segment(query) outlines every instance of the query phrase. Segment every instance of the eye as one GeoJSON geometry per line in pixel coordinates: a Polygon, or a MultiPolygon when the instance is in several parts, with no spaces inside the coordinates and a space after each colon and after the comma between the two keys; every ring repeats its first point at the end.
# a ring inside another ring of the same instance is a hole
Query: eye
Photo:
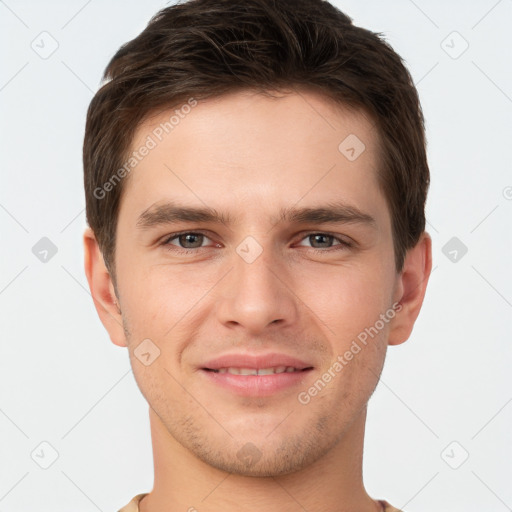
{"type": "Polygon", "coordinates": [[[202,233],[196,232],[184,232],[180,233],[174,233],[168,236],[161,244],[165,246],[170,246],[177,247],[178,250],[181,249],[185,250],[190,249],[196,249],[204,247],[202,243],[206,240],[210,240],[207,236],[202,233]]]}
{"type": "Polygon", "coordinates": [[[327,233],[310,233],[303,238],[302,241],[308,240],[312,245],[310,246],[314,249],[329,249],[333,247],[341,249],[347,247],[351,247],[351,244],[347,241],[339,237],[334,236],[327,233]]]}

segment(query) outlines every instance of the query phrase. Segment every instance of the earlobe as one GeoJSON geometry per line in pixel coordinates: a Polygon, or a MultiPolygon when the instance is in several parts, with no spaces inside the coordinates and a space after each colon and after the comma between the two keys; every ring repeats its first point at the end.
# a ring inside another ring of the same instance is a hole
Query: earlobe
{"type": "Polygon", "coordinates": [[[84,249],[84,264],[85,272],[95,307],[102,323],[109,334],[111,341],[118,346],[127,346],[126,337],[124,331],[122,317],[115,292],[111,277],[106,267],[94,233],[91,228],[87,227],[83,235],[84,249]]]}
{"type": "Polygon", "coordinates": [[[388,340],[388,345],[397,345],[407,341],[413,329],[414,324],[419,314],[424,298],[429,277],[431,272],[432,264],[432,241],[430,235],[425,231],[414,248],[408,249],[405,259],[402,271],[398,277],[398,280],[395,300],[400,303],[401,308],[395,317],[390,328],[388,340]]]}

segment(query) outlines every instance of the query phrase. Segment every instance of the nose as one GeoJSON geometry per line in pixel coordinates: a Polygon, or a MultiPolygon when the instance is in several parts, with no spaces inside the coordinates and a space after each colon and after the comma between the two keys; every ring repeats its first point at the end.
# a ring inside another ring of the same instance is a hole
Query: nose
{"type": "Polygon", "coordinates": [[[272,255],[270,249],[266,249],[251,263],[235,253],[232,260],[233,268],[222,282],[217,301],[217,316],[219,321],[229,328],[245,329],[246,334],[258,335],[262,333],[270,326],[278,325],[285,327],[292,324],[297,320],[298,310],[298,300],[293,293],[291,279],[283,261],[279,261],[278,257],[272,255]]]}

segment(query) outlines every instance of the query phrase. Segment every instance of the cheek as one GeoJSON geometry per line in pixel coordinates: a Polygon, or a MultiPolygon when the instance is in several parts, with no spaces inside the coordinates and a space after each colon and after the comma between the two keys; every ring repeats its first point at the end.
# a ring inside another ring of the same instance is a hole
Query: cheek
{"type": "Polygon", "coordinates": [[[160,339],[168,337],[173,329],[180,326],[181,322],[187,322],[187,316],[199,303],[208,289],[212,286],[209,279],[198,279],[198,273],[192,271],[192,267],[180,269],[164,265],[156,265],[146,269],[145,271],[131,272],[129,279],[123,281],[128,284],[123,290],[123,302],[126,307],[126,313],[130,320],[130,324],[134,332],[150,334],[160,339]]]}
{"type": "Polygon", "coordinates": [[[313,312],[325,329],[326,336],[343,343],[349,342],[367,327],[373,326],[379,318],[390,306],[391,284],[389,277],[390,273],[380,265],[346,266],[333,267],[322,273],[318,269],[311,269],[310,273],[301,275],[301,284],[296,293],[313,312]]]}
{"type": "Polygon", "coordinates": [[[139,389],[146,400],[158,414],[167,417],[173,417],[169,412],[178,410],[180,403],[186,399],[187,395],[179,385],[177,381],[178,377],[167,362],[163,353],[149,365],[142,364],[136,357],[131,355],[131,364],[135,380],[139,389]]]}

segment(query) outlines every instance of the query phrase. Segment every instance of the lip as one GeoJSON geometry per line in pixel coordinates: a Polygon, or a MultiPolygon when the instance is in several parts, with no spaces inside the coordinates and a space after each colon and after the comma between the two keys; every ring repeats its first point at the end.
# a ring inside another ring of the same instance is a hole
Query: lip
{"type": "Polygon", "coordinates": [[[238,395],[245,396],[270,396],[278,392],[295,387],[300,384],[304,385],[304,381],[313,369],[313,365],[292,356],[277,353],[259,354],[225,354],[207,362],[199,368],[200,372],[212,383],[238,395]],[[219,373],[212,371],[227,367],[261,369],[280,366],[293,367],[300,371],[267,375],[236,375],[228,373],[219,373]]]}
{"type": "Polygon", "coordinates": [[[291,366],[301,370],[314,367],[313,365],[304,361],[289,355],[276,353],[260,354],[244,354],[236,353],[230,354],[228,353],[206,362],[200,368],[204,369],[216,370],[229,367],[258,369],[282,366],[291,366]]]}

